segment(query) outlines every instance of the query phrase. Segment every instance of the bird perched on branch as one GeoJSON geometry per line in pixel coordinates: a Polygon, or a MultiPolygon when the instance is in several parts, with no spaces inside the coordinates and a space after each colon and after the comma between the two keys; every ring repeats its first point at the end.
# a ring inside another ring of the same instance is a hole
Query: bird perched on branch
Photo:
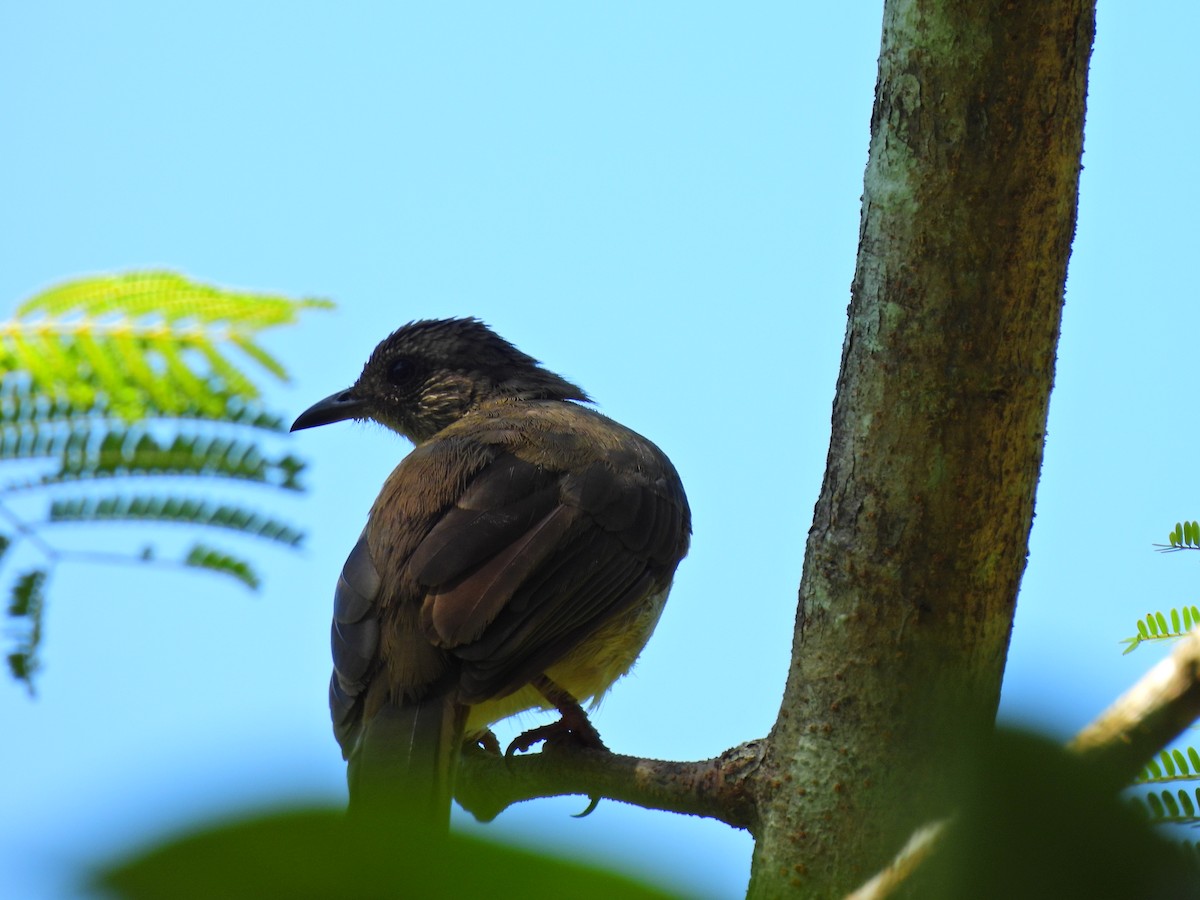
{"type": "Polygon", "coordinates": [[[308,408],[291,427],[293,431],[348,419],[374,419],[416,444],[385,482],[336,585],[332,634],[334,670],[329,693],[334,730],[348,764],[352,807],[402,804],[415,815],[447,823],[457,760],[464,741],[484,735],[492,723],[529,708],[556,708],[562,719],[519,736],[509,751],[552,738],[603,747],[580,704],[600,698],[632,665],[657,623],[677,566],[689,547],[690,511],[680,479],[667,457],[650,441],[587,407],[584,390],[548,370],[473,318],[412,321],[378,344],[354,385],[308,408]]]}

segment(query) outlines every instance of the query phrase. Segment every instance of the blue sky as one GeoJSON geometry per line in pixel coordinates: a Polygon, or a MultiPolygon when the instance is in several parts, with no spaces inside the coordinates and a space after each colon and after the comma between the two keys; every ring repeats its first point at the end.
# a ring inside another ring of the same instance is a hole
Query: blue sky
{"type": "MultiPolygon", "coordinates": [[[[339,306],[269,340],[295,377],[270,400],[289,415],[352,381],[375,342],[410,318],[473,314],[593,394],[602,410],[648,435],[671,455],[686,482],[696,534],[662,623],[634,673],[615,688],[595,719],[608,744],[621,752],[675,759],[704,758],[769,730],[785,678],[803,544],[821,478],[856,241],[882,5],[848,4],[320,4],[253,4],[5,4],[0,11],[0,299],[8,308],[50,284],[78,274],[155,266],[227,286],[332,298],[339,306]]],[[[65,896],[71,867],[199,818],[293,797],[337,801],[344,771],[327,722],[328,620],[333,582],[380,483],[408,446],[380,428],[344,425],[299,434],[290,446],[310,460],[308,496],[287,510],[311,525],[304,553],[259,552],[267,583],[255,596],[219,579],[73,566],[53,583],[39,699],[0,684],[0,869],[18,897],[65,896]]],[[[1102,6],[1093,63],[1080,209],[1035,527],[1006,677],[1002,715],[1069,736],[1155,661],[1153,648],[1122,659],[1117,642],[1146,610],[1197,602],[1196,559],[1152,553],[1176,519],[1200,516],[1187,454],[1199,435],[1188,386],[1199,322],[1190,272],[1198,241],[1194,51],[1200,8],[1183,2],[1102,6]]],[[[738,896],[747,881],[751,841],[723,825],[605,803],[587,820],[569,819],[585,802],[570,798],[522,805],[485,828],[487,833],[644,873],[696,896],[738,896]]]]}

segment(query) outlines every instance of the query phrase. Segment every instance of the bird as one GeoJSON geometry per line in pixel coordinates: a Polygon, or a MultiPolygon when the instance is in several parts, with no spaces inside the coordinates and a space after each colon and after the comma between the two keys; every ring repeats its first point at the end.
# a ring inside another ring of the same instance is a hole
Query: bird
{"type": "Polygon", "coordinates": [[[347,766],[351,810],[385,807],[447,828],[459,755],[472,740],[499,749],[489,728],[499,721],[529,709],[557,709],[559,721],[524,732],[509,746],[509,753],[528,750],[543,739],[604,748],[582,705],[596,703],[632,666],[658,623],[677,568],[690,547],[691,513],[680,476],[664,452],[643,436],[596,411],[584,389],[543,367],[474,317],[412,320],[378,343],[353,385],[310,406],[292,424],[292,432],[345,420],[374,421],[408,439],[414,446],[387,477],[340,574],[334,593],[329,701],[334,731],[347,766]]]}

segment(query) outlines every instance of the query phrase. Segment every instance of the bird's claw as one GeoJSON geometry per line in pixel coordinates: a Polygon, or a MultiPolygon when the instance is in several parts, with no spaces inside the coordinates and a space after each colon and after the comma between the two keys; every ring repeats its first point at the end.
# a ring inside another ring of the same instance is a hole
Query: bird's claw
{"type": "Polygon", "coordinates": [[[545,742],[549,745],[569,743],[579,748],[608,751],[596,730],[584,714],[578,717],[564,715],[557,721],[531,729],[517,736],[509,745],[504,755],[509,759],[519,752],[526,752],[538,743],[545,742]]]}
{"type": "Polygon", "coordinates": [[[580,813],[571,815],[575,818],[580,819],[588,816],[598,807],[601,797],[597,795],[589,795],[589,805],[580,813]]]}

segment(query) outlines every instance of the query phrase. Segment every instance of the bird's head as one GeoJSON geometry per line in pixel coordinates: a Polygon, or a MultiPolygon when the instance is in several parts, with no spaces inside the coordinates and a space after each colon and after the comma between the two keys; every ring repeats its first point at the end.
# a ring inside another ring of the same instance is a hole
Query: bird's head
{"type": "Polygon", "coordinates": [[[474,318],[411,321],[387,337],[375,348],[354,385],[320,401],[300,415],[291,427],[291,432],[347,419],[372,419],[420,444],[485,401],[502,398],[525,399],[589,400],[584,390],[549,371],[474,318]]]}

